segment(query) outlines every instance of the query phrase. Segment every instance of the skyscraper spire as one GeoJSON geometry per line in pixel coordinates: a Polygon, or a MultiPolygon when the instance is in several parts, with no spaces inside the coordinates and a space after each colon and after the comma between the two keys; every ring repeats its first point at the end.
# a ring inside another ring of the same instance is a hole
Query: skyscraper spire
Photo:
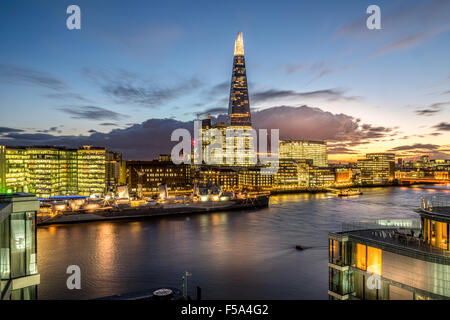
{"type": "Polygon", "coordinates": [[[231,85],[229,104],[229,122],[230,126],[234,126],[251,127],[251,122],[249,98],[246,74],[243,38],[242,32],[239,32],[235,42],[233,67],[231,85]]]}
{"type": "Polygon", "coordinates": [[[242,32],[239,32],[236,40],[235,41],[235,46],[234,55],[240,55],[244,56],[244,50],[243,37],[242,32]]]}

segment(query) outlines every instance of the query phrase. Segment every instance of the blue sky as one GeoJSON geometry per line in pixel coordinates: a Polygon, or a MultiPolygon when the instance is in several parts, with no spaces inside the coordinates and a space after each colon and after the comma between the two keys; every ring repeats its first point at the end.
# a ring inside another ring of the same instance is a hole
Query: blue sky
{"type": "MultiPolygon", "coordinates": [[[[62,136],[71,137],[125,132],[134,125],[140,125],[148,119],[171,119],[182,122],[194,120],[196,113],[227,108],[234,39],[239,31],[243,31],[252,111],[256,112],[279,106],[318,108],[329,117],[343,114],[352,119],[356,129],[338,128],[339,132],[320,134],[321,123],[318,119],[317,134],[302,130],[304,118],[299,110],[298,132],[289,132],[289,136],[326,139],[335,147],[334,158],[339,159],[354,159],[364,152],[393,150],[406,155],[432,153],[439,158],[449,154],[450,123],[450,1],[442,1],[190,1],[15,1],[5,0],[0,3],[0,34],[2,42],[0,53],[0,128],[0,144],[37,144],[55,140],[62,136]],[[381,30],[367,30],[366,25],[366,7],[375,3],[381,7],[381,30]],[[66,7],[76,3],[81,9],[81,30],[67,30],[66,25],[66,7]]],[[[311,120],[322,117],[318,112],[311,120]]]]}

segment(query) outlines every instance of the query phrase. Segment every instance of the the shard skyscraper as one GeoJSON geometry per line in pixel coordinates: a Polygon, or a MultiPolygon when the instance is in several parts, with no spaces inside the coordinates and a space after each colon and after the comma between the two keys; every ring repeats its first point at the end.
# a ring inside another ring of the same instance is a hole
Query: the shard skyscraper
{"type": "Polygon", "coordinates": [[[251,122],[250,107],[248,89],[246,72],[244,50],[243,37],[242,32],[239,32],[235,42],[234,57],[230,94],[228,115],[229,117],[229,126],[246,127],[251,127],[251,122]]]}

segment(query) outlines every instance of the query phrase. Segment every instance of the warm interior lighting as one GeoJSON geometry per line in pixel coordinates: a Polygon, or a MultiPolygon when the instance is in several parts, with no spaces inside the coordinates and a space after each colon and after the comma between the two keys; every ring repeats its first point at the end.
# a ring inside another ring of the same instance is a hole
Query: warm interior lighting
{"type": "Polygon", "coordinates": [[[356,243],[356,266],[358,269],[365,270],[367,269],[367,264],[366,249],[366,245],[363,245],[358,243],[357,245],[356,243]]]}
{"type": "Polygon", "coordinates": [[[382,274],[382,250],[380,249],[368,246],[367,249],[367,271],[381,276],[382,274]]]}
{"type": "Polygon", "coordinates": [[[244,51],[243,36],[242,32],[239,32],[236,40],[235,43],[234,55],[244,55],[244,51]]]}

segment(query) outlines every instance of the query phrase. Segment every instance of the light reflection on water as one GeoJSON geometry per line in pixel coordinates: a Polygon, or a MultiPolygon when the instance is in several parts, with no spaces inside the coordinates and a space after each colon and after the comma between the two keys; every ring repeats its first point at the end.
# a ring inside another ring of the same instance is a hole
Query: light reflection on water
{"type": "Polygon", "coordinates": [[[244,212],[230,212],[163,217],[131,222],[104,222],[49,226],[38,229],[38,258],[41,281],[39,299],[89,299],[165,286],[180,287],[182,273],[186,270],[192,271],[191,294],[195,293],[195,286],[201,286],[204,299],[327,299],[328,278],[327,255],[327,236],[329,231],[339,230],[342,223],[356,220],[395,217],[417,217],[412,210],[420,205],[420,196],[444,192],[428,188],[377,188],[365,189],[362,196],[339,198],[330,194],[293,194],[272,196],[269,208],[244,212]],[[66,285],[66,267],[72,264],[79,265],[82,273],[81,290],[67,290],[66,285]],[[312,248],[299,252],[294,247],[298,244],[312,248]]]}

